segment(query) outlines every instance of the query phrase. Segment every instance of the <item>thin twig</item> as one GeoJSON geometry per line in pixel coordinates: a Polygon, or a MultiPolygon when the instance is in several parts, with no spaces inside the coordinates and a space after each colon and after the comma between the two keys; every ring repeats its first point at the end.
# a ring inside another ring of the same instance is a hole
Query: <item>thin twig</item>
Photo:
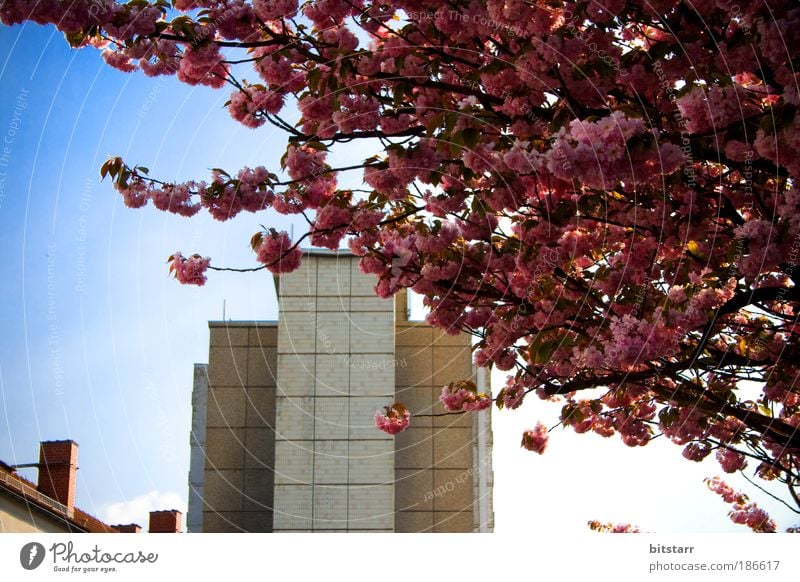
{"type": "Polygon", "coordinates": [[[772,498],[781,503],[795,513],[800,514],[800,509],[794,508],[785,501],[781,499],[764,488],[749,478],[742,470],[741,470],[739,471],[742,475],[749,483],[757,488],[772,498]]]}

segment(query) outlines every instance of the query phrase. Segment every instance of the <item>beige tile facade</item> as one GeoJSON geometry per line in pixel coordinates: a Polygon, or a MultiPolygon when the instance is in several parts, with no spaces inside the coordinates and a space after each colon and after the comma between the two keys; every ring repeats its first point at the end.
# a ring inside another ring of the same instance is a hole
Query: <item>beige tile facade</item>
{"type": "Polygon", "coordinates": [[[492,530],[491,489],[491,433],[488,413],[434,416],[444,412],[437,400],[444,383],[474,377],[469,336],[448,336],[424,323],[407,321],[405,293],[390,301],[375,297],[373,277],[360,273],[356,256],[313,250],[305,255],[301,269],[277,279],[280,311],[279,322],[211,322],[203,447],[192,447],[204,454],[204,483],[192,485],[202,493],[202,520],[189,518],[198,531],[276,531],[470,532],[492,530]],[[412,427],[394,438],[374,428],[374,411],[396,400],[404,403],[412,412],[412,427]]]}
{"type": "Polygon", "coordinates": [[[202,520],[197,519],[190,507],[189,530],[212,532],[273,532],[275,440],[277,349],[277,322],[210,322],[209,366],[196,368],[195,391],[205,383],[205,441],[201,451],[204,456],[204,481],[202,485],[202,520]],[[197,374],[207,374],[206,383],[198,382],[197,374]]]}
{"type": "Polygon", "coordinates": [[[395,328],[397,367],[395,392],[397,400],[403,402],[412,413],[412,426],[396,437],[395,464],[396,519],[395,532],[444,532],[493,531],[491,456],[491,432],[489,411],[473,414],[447,414],[438,400],[444,384],[463,379],[478,380],[473,366],[470,337],[466,334],[448,335],[422,321],[408,321],[406,291],[396,295],[395,328]]]}

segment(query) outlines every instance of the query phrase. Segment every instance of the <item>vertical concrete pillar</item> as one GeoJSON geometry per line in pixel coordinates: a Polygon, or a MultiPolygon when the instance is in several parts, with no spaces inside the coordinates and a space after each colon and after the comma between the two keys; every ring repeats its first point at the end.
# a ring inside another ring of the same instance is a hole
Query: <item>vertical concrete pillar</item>
{"type": "Polygon", "coordinates": [[[372,278],[359,272],[357,258],[345,252],[306,251],[300,270],[279,277],[278,367],[276,401],[276,450],[275,454],[274,531],[392,531],[394,524],[394,442],[391,436],[374,429],[373,419],[376,408],[392,402],[394,391],[394,302],[375,297],[372,278]]]}

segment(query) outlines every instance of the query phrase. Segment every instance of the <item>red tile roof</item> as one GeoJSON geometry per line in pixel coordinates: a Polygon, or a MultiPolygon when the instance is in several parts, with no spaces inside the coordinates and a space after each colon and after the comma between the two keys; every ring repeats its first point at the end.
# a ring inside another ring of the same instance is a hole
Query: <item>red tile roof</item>
{"type": "Polygon", "coordinates": [[[0,493],[9,494],[21,499],[28,504],[64,522],[71,531],[79,531],[91,533],[119,533],[107,524],[79,509],[75,508],[70,512],[66,506],[38,491],[36,485],[16,473],[12,467],[0,461],[0,493]]]}

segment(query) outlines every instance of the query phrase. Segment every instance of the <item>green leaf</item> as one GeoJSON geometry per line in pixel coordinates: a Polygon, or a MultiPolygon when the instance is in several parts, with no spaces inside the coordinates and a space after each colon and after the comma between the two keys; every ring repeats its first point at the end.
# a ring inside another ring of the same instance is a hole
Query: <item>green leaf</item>
{"type": "Polygon", "coordinates": [[[65,38],[69,44],[73,48],[78,48],[82,46],[86,39],[86,35],[82,32],[77,32],[73,33],[64,33],[65,38]]]}
{"type": "Polygon", "coordinates": [[[565,107],[556,112],[551,123],[550,122],[549,128],[555,135],[561,127],[567,125],[567,123],[573,119],[573,113],[569,109],[565,107]]]}
{"type": "Polygon", "coordinates": [[[112,157],[107,160],[101,167],[100,174],[103,179],[109,174],[114,179],[116,177],[123,164],[122,159],[118,157],[112,157]]]}
{"type": "Polygon", "coordinates": [[[393,96],[393,105],[398,106],[404,102],[404,99],[407,94],[409,87],[407,83],[399,83],[394,87],[393,96]]]}
{"type": "Polygon", "coordinates": [[[538,347],[533,354],[533,364],[546,364],[552,357],[552,356],[558,347],[559,340],[547,340],[538,347]]]}
{"type": "Polygon", "coordinates": [[[444,113],[437,113],[430,118],[426,126],[426,131],[427,137],[432,136],[435,132],[441,125],[444,118],[444,113]]]}
{"type": "Polygon", "coordinates": [[[664,407],[659,413],[660,424],[665,428],[669,428],[679,419],[680,415],[678,409],[671,407],[664,407]]]}
{"type": "Polygon", "coordinates": [[[451,134],[460,116],[460,112],[452,111],[445,114],[445,130],[448,135],[451,134]]]}
{"type": "Polygon", "coordinates": [[[307,81],[309,88],[316,90],[318,84],[321,77],[321,70],[318,68],[313,68],[307,75],[307,81]]]}
{"type": "Polygon", "coordinates": [[[463,138],[463,132],[458,132],[453,134],[450,140],[450,152],[452,156],[457,156],[463,148],[464,143],[463,138]]]}
{"type": "Polygon", "coordinates": [[[481,133],[479,129],[469,127],[471,128],[465,128],[461,133],[463,136],[463,142],[467,147],[471,149],[475,147],[480,139],[481,133]]]}
{"type": "Polygon", "coordinates": [[[328,147],[324,144],[318,141],[310,141],[305,143],[306,146],[318,151],[328,151],[328,147]]]}
{"type": "Polygon", "coordinates": [[[192,19],[185,15],[174,18],[170,23],[173,31],[182,34],[190,39],[194,39],[194,29],[192,19]]]}

